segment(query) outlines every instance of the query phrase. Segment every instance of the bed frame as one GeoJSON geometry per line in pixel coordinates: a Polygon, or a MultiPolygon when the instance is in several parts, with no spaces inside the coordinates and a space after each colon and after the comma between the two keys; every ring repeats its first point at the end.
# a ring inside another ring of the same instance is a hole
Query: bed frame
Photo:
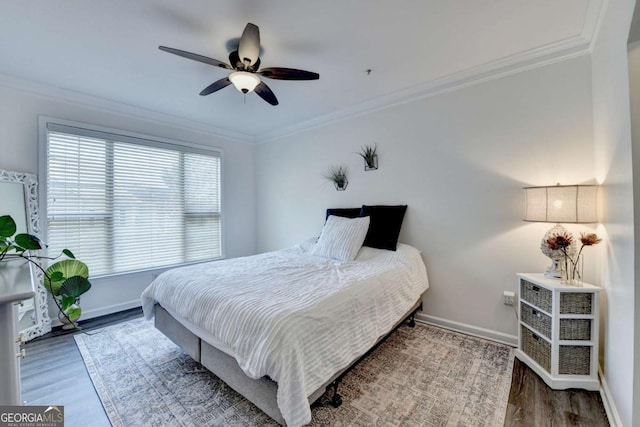
{"type": "MultiPolygon", "coordinates": [[[[157,303],[154,308],[155,327],[180,347],[185,353],[204,366],[228,385],[246,398],[281,425],[286,425],[277,404],[277,383],[267,377],[256,379],[249,378],[241,369],[234,358],[214,347],[189,330],[157,303]]],[[[333,375],[328,381],[307,397],[311,405],[318,400],[329,388],[333,389],[331,404],[335,407],[340,407],[342,399],[338,392],[338,387],[344,376],[402,324],[408,320],[408,326],[415,327],[415,314],[422,309],[422,303],[419,299],[394,325],[388,333],[378,339],[374,345],[363,355],[351,362],[349,366],[333,375]]]]}

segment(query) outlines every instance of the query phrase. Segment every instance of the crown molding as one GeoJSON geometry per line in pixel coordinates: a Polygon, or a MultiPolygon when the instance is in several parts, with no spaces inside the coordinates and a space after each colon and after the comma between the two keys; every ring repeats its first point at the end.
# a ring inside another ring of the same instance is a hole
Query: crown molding
{"type": "Polygon", "coordinates": [[[42,84],[6,75],[0,74],[0,87],[4,87],[32,95],[51,100],[104,111],[118,115],[122,115],[180,129],[199,132],[237,142],[248,143],[256,143],[255,137],[242,133],[230,131],[204,123],[146,109],[94,96],[42,84]]]}
{"type": "Polygon", "coordinates": [[[266,143],[309,130],[368,114],[381,110],[447,92],[525,71],[591,53],[599,32],[605,9],[610,0],[590,0],[588,4],[583,27],[580,34],[537,48],[512,55],[414,86],[349,107],[333,112],[274,131],[265,133],[256,137],[257,143],[266,143]]]}
{"type": "Polygon", "coordinates": [[[583,37],[583,33],[575,36],[537,48],[515,54],[417,85],[413,86],[352,106],[342,109],[271,132],[265,133],[257,137],[257,143],[267,143],[311,129],[321,127],[371,113],[407,103],[507,76],[590,53],[591,39],[583,37]]]}
{"type": "Polygon", "coordinates": [[[609,0],[591,0],[589,3],[589,7],[587,10],[587,14],[584,21],[584,25],[582,29],[582,36],[589,41],[589,52],[593,52],[593,47],[598,39],[598,35],[602,26],[602,21],[604,18],[605,11],[609,8],[609,0]]]}
{"type": "Polygon", "coordinates": [[[581,36],[590,43],[589,51],[592,52],[594,43],[596,41],[604,14],[605,7],[609,0],[591,0],[589,3],[581,36]]]}

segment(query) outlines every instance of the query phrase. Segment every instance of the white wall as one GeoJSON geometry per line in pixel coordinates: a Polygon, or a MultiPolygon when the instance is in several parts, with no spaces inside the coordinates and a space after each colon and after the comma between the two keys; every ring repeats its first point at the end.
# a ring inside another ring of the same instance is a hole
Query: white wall
{"type": "Polygon", "coordinates": [[[614,414],[624,426],[639,425],[638,414],[634,414],[633,378],[638,376],[636,358],[634,358],[634,332],[636,316],[634,312],[634,236],[633,193],[629,99],[629,82],[626,44],[635,0],[608,1],[592,55],[593,104],[594,116],[594,142],[596,179],[603,185],[605,214],[601,229],[606,244],[602,246],[602,264],[599,270],[599,284],[606,290],[606,302],[603,307],[604,357],[603,372],[614,414]]]}
{"type": "MultiPolygon", "coordinates": [[[[514,311],[502,303],[502,291],[517,289],[515,272],[541,272],[550,262],[539,250],[541,237],[553,224],[526,223],[521,220],[524,207],[522,186],[584,183],[593,181],[591,81],[589,56],[576,58],[379,111],[260,145],[256,153],[258,251],[287,247],[320,232],[324,219],[324,210],[329,207],[356,207],[362,204],[409,204],[400,240],[421,249],[427,267],[431,285],[424,298],[424,310],[431,320],[462,323],[479,333],[512,341],[517,333],[514,311]],[[338,192],[321,176],[332,163],[348,165],[350,183],[346,191],[338,192]],[[380,170],[364,172],[362,160],[355,153],[363,144],[378,145],[380,170]]],[[[571,231],[586,230],[581,225],[571,231]]]]}
{"type": "MultiPolygon", "coordinates": [[[[72,102],[62,101],[17,89],[0,85],[0,168],[37,174],[38,170],[38,116],[43,115],[190,142],[222,148],[224,152],[223,165],[223,193],[224,231],[227,258],[255,254],[255,181],[253,171],[253,145],[235,141],[198,131],[190,131],[157,122],[109,112],[98,108],[92,108],[72,102]]],[[[105,279],[94,279],[92,291],[82,296],[83,319],[140,305],[140,293],[152,279],[150,272],[105,279]]],[[[50,303],[50,313],[57,316],[57,309],[50,303]]]]}
{"type": "MultiPolygon", "coordinates": [[[[634,217],[634,224],[635,230],[640,230],[640,41],[630,46],[628,53],[631,108],[632,155],[633,165],[634,217]]],[[[637,327],[640,314],[640,292],[634,291],[635,296],[634,313],[634,343],[633,396],[634,420],[640,418],[640,366],[636,361],[640,360],[640,327],[637,327]]],[[[634,252],[635,263],[634,281],[637,283],[640,276],[640,237],[636,232],[634,235],[635,239],[634,252]]]]}

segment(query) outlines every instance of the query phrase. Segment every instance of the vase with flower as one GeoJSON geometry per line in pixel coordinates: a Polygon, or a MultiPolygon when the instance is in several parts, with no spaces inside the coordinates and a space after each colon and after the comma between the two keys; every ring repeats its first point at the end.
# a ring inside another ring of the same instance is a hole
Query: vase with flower
{"type": "Polygon", "coordinates": [[[581,233],[580,238],[581,246],[575,259],[576,260],[572,260],[572,267],[571,274],[568,279],[571,280],[572,284],[582,284],[583,280],[583,261],[582,252],[584,247],[596,245],[603,240],[594,233],[581,233]]]}
{"type": "Polygon", "coordinates": [[[566,231],[561,231],[550,235],[543,243],[549,251],[558,251],[563,254],[563,260],[561,281],[570,285],[579,286],[583,283],[583,265],[582,252],[585,246],[592,246],[603,241],[594,233],[581,233],[580,237],[581,247],[576,253],[570,249],[575,248],[575,243],[573,235],[566,231]]]}

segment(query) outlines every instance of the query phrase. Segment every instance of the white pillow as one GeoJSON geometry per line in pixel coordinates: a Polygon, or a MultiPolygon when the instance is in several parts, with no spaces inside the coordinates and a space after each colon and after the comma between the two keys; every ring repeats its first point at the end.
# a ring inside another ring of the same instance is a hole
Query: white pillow
{"type": "Polygon", "coordinates": [[[353,261],[357,255],[359,250],[362,246],[368,230],[370,221],[370,217],[352,218],[346,218],[330,215],[327,220],[318,241],[312,250],[311,254],[327,258],[345,261],[353,261]]]}

